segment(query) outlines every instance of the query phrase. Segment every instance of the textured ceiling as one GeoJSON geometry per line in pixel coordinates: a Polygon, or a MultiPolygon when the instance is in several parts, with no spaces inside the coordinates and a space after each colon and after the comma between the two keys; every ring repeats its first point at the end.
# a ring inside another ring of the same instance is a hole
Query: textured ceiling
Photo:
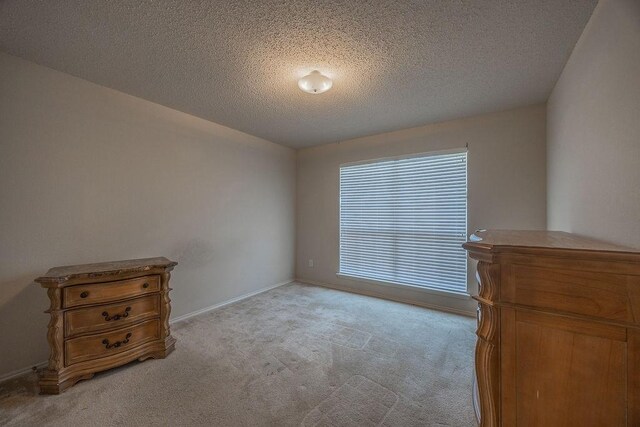
{"type": "Polygon", "coordinates": [[[596,4],[597,0],[395,0],[219,1],[147,0],[143,1],[81,0],[44,1],[7,0],[0,2],[0,49],[40,64],[288,146],[303,147],[545,101],[596,4]],[[334,88],[322,95],[308,95],[297,88],[297,78],[316,68],[334,79],[334,88]]]}

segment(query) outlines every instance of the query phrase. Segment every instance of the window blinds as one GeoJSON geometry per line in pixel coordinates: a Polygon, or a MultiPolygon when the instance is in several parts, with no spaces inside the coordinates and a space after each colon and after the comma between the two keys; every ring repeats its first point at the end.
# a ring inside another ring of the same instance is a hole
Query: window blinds
{"type": "Polygon", "coordinates": [[[340,274],[353,277],[413,286],[458,293],[467,293],[467,256],[461,245],[466,241],[467,183],[466,151],[452,154],[441,154],[410,158],[386,160],[363,164],[344,165],[340,167],[340,274]]]}

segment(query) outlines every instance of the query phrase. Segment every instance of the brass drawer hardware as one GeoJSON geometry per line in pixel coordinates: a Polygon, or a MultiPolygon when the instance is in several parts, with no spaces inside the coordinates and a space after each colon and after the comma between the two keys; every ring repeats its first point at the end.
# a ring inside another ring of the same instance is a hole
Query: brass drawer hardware
{"type": "Polygon", "coordinates": [[[130,310],[131,312],[131,307],[126,307],[124,313],[120,314],[116,314],[110,317],[107,311],[102,312],[102,316],[104,316],[105,320],[108,321],[112,320],[116,321],[122,318],[124,318],[128,317],[130,310]]]}
{"type": "Polygon", "coordinates": [[[110,344],[108,339],[104,339],[102,342],[105,346],[106,349],[115,348],[117,348],[124,344],[127,344],[132,334],[131,333],[127,333],[125,339],[121,341],[117,341],[112,344],[110,344]]]}

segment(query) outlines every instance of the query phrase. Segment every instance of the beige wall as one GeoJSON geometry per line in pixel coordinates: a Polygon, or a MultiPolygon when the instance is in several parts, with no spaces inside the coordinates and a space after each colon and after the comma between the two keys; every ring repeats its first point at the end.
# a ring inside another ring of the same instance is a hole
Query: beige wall
{"type": "MultiPolygon", "coordinates": [[[[305,149],[298,151],[297,194],[297,243],[296,276],[301,280],[312,283],[321,283],[344,289],[349,289],[409,301],[448,307],[469,313],[474,308],[471,300],[446,297],[413,290],[370,284],[337,278],[339,255],[339,214],[338,209],[339,165],[348,162],[463,147],[468,143],[468,229],[487,228],[544,229],[546,225],[545,104],[508,111],[431,125],[305,149]],[[308,267],[308,259],[314,259],[314,267],[308,267]]],[[[473,286],[472,268],[469,268],[469,283],[473,286]]]]}
{"type": "Polygon", "coordinates": [[[0,357],[0,376],[45,360],[48,356],[45,336],[48,304],[45,291],[31,282],[51,266],[153,256],[166,256],[179,262],[172,279],[173,316],[179,316],[293,278],[295,206],[295,151],[263,140],[0,53],[0,357]]]}
{"type": "Polygon", "coordinates": [[[548,228],[582,234],[611,241],[640,249],[640,2],[636,0],[601,0],[588,23],[551,95],[548,106],[548,228]]]}

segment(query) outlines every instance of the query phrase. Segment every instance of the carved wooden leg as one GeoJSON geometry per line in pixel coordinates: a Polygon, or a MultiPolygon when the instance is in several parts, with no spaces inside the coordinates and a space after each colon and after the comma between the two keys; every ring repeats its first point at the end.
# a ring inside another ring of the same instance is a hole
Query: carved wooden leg
{"type": "Polygon", "coordinates": [[[63,320],[61,293],[61,289],[55,288],[49,288],[47,292],[50,302],[50,308],[46,312],[50,314],[50,321],[48,325],[47,335],[47,339],[50,349],[50,353],[48,363],[48,368],[41,372],[39,376],[39,385],[41,394],[59,394],[65,387],[61,388],[62,384],[59,380],[58,372],[62,370],[64,366],[63,339],[64,339],[63,320]]]}
{"type": "Polygon", "coordinates": [[[163,358],[165,357],[174,350],[176,340],[171,336],[169,320],[171,311],[169,292],[172,290],[169,286],[169,281],[171,276],[170,272],[161,273],[161,308],[160,306],[161,314],[161,337],[164,341],[164,352],[157,357],[159,358],[163,358]]]}
{"type": "Polygon", "coordinates": [[[91,373],[74,377],[61,381],[58,376],[58,373],[47,370],[41,374],[40,380],[39,382],[40,394],[59,394],[82,380],[87,380],[93,378],[94,373],[91,373]]]}
{"type": "Polygon", "coordinates": [[[62,369],[64,365],[64,357],[62,345],[64,336],[63,323],[63,314],[61,310],[62,306],[61,297],[61,289],[51,288],[47,290],[47,292],[50,299],[50,309],[47,311],[50,315],[50,321],[48,325],[47,339],[50,346],[50,352],[48,368],[52,371],[56,371],[62,369]]]}
{"type": "Polygon", "coordinates": [[[143,355],[137,359],[141,362],[151,358],[156,359],[163,359],[169,355],[175,348],[175,344],[176,340],[172,337],[169,337],[169,339],[165,340],[165,345],[162,349],[143,355]]]}
{"type": "Polygon", "coordinates": [[[498,427],[500,417],[499,386],[499,376],[500,310],[492,304],[497,297],[497,291],[496,284],[500,274],[500,265],[478,262],[478,272],[480,277],[478,301],[478,315],[477,340],[475,356],[475,366],[478,385],[478,393],[480,404],[480,426],[485,427],[498,427]]]}
{"type": "Polygon", "coordinates": [[[478,338],[476,346],[475,359],[480,405],[481,427],[498,427],[498,422],[499,400],[498,402],[499,383],[498,379],[499,359],[497,340],[497,311],[495,307],[488,305],[479,304],[479,322],[477,334],[478,338]]]}
{"type": "Polygon", "coordinates": [[[628,376],[629,380],[628,385],[628,396],[629,402],[628,425],[633,426],[640,425],[640,331],[636,330],[628,329],[628,376]]]}

